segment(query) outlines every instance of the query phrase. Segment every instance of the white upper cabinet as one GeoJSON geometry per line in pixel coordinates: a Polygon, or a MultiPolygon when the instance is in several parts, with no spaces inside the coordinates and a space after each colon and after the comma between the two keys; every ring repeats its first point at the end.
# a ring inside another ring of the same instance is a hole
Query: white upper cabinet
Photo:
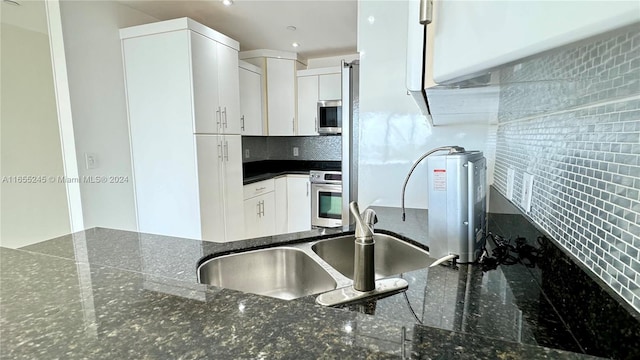
{"type": "Polygon", "coordinates": [[[268,99],[267,104],[268,134],[276,136],[287,135],[295,135],[295,119],[296,99],[295,78],[296,70],[294,60],[284,59],[266,58],[267,78],[267,89],[268,99]]]}
{"type": "Polygon", "coordinates": [[[263,113],[266,117],[267,131],[268,136],[291,136],[297,134],[296,112],[297,86],[296,71],[306,66],[303,59],[299,58],[297,54],[293,53],[269,50],[254,50],[240,53],[240,59],[257,66],[262,70],[263,78],[264,99],[263,104],[263,113]]]}
{"type": "Polygon", "coordinates": [[[329,67],[304,70],[297,71],[297,81],[298,85],[297,94],[297,135],[318,135],[317,110],[317,105],[318,101],[329,100],[340,100],[342,96],[340,67],[329,67]]]}
{"type": "Polygon", "coordinates": [[[262,92],[262,73],[261,69],[244,61],[240,61],[239,73],[240,93],[240,105],[241,131],[242,135],[262,136],[267,134],[263,129],[262,103],[263,99],[262,92]]]}
{"type": "MultiPolygon", "coordinates": [[[[639,22],[640,3],[636,1],[495,1],[434,1],[434,23],[427,26],[427,33],[433,32],[433,78],[437,84],[444,84],[470,78],[537,54],[574,43],[594,36],[626,27],[639,22]]],[[[410,3],[417,15],[421,1],[413,0],[410,3]]],[[[419,17],[415,16],[408,20],[417,22],[419,17]]]]}
{"type": "Polygon", "coordinates": [[[338,68],[338,73],[324,74],[318,75],[318,84],[319,88],[318,93],[318,98],[320,101],[329,100],[341,100],[341,82],[342,78],[338,68]]]}
{"type": "Polygon", "coordinates": [[[241,134],[241,124],[239,98],[239,81],[238,52],[237,50],[221,44],[217,44],[218,64],[217,68],[218,72],[218,82],[221,124],[220,125],[220,133],[227,134],[241,134]]]}
{"type": "Polygon", "coordinates": [[[318,135],[317,111],[318,95],[318,76],[298,76],[297,110],[298,128],[298,135],[318,135]]]}
{"type": "Polygon", "coordinates": [[[218,73],[218,56],[216,43],[210,39],[193,31],[183,30],[189,34],[190,39],[191,57],[193,80],[194,124],[194,133],[211,134],[219,133],[220,127],[220,103],[218,73]]]}

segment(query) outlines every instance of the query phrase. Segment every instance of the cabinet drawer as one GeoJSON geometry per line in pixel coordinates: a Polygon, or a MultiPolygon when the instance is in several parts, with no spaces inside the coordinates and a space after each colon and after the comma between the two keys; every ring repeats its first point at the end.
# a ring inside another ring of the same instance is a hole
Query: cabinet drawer
{"type": "Polygon", "coordinates": [[[262,181],[246,185],[245,184],[243,190],[244,192],[244,200],[263,194],[274,191],[275,186],[273,179],[270,179],[262,181]]]}

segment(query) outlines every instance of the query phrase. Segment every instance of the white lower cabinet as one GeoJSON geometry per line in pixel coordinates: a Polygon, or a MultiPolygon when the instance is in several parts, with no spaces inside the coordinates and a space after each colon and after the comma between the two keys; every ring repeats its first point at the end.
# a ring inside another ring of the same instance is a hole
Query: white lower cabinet
{"type": "Polygon", "coordinates": [[[274,179],[275,183],[275,200],[276,210],[275,229],[277,234],[283,234],[288,232],[287,189],[287,176],[282,176],[274,179]]]}
{"type": "Polygon", "coordinates": [[[309,176],[307,175],[287,175],[287,219],[288,221],[287,232],[296,232],[310,230],[311,228],[311,194],[309,176]]]}
{"type": "Polygon", "coordinates": [[[272,179],[243,186],[245,196],[244,205],[245,237],[252,238],[272,235],[276,233],[276,204],[274,188],[274,180],[272,179]]]}
{"type": "Polygon", "coordinates": [[[311,195],[309,175],[286,175],[244,186],[244,219],[246,227],[245,237],[250,238],[311,230],[311,195]]]}

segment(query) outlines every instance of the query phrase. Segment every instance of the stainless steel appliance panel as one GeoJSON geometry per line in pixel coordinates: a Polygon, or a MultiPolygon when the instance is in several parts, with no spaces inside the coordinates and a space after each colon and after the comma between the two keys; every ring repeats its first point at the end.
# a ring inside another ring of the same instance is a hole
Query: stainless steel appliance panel
{"type": "Polygon", "coordinates": [[[317,110],[318,132],[321,134],[340,134],[342,131],[342,100],[331,100],[329,101],[319,101],[317,104],[317,110]]]}
{"type": "Polygon", "coordinates": [[[484,246],[484,238],[486,227],[486,160],[480,151],[470,151],[462,153],[447,155],[439,155],[428,158],[428,214],[429,236],[430,242],[429,247],[431,257],[438,258],[452,254],[459,255],[459,262],[472,262],[476,260],[479,252],[484,246]]]}
{"type": "Polygon", "coordinates": [[[311,223],[313,227],[337,227],[342,226],[342,174],[338,171],[311,171],[310,176],[312,197],[311,202],[312,207],[311,212],[312,216],[311,223]]]}

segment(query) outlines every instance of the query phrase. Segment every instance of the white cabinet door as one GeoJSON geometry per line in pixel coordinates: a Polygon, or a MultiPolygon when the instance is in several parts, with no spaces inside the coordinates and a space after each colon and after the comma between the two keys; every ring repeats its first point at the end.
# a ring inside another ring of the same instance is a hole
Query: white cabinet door
{"type": "MultiPolygon", "coordinates": [[[[194,32],[185,29],[184,32],[189,34],[191,43],[192,80],[193,84],[194,127],[193,132],[204,134],[217,134],[220,122],[219,101],[218,74],[217,60],[218,56],[216,42],[206,37],[194,32]]],[[[169,53],[168,48],[173,53],[177,52],[177,49],[169,47],[167,43],[165,53],[169,53]]],[[[156,106],[159,101],[154,101],[152,106],[156,106]]],[[[183,53],[188,55],[188,49],[183,53]]],[[[159,61],[160,60],[153,59],[149,61],[159,61]]],[[[166,71],[172,71],[170,68],[166,71]]],[[[169,83],[164,86],[170,86],[169,83]]]]}
{"type": "Polygon", "coordinates": [[[298,84],[297,109],[298,135],[318,135],[317,122],[318,83],[318,75],[311,75],[309,76],[301,76],[297,78],[298,84]]]}
{"type": "Polygon", "coordinates": [[[223,45],[190,30],[193,83],[194,111],[195,118],[194,133],[202,133],[240,134],[238,55],[236,50],[223,45]]]}
{"type": "Polygon", "coordinates": [[[242,161],[241,135],[225,135],[220,137],[220,149],[222,150],[223,176],[223,201],[226,237],[226,241],[231,241],[240,239],[245,237],[244,228],[245,230],[243,203],[243,184],[242,161]]]}
{"type": "Polygon", "coordinates": [[[287,176],[283,176],[275,179],[275,234],[283,234],[288,232],[288,214],[287,197],[288,193],[287,188],[287,176]]]}
{"type": "Polygon", "coordinates": [[[238,53],[236,50],[221,44],[217,44],[217,50],[218,64],[217,68],[219,95],[221,110],[221,133],[228,134],[241,134],[239,95],[238,53]]]}
{"type": "Polygon", "coordinates": [[[129,123],[138,224],[138,230],[142,232],[199,239],[201,234],[196,162],[194,158],[196,151],[193,133],[190,64],[188,31],[177,31],[157,35],[124,39],[123,45],[129,123]]]}
{"type": "Polygon", "coordinates": [[[325,100],[340,100],[342,96],[341,95],[341,78],[342,80],[341,74],[322,74],[317,77],[319,78],[318,83],[319,87],[318,94],[318,99],[322,101],[325,100]]]}
{"type": "MultiPolygon", "coordinates": [[[[427,32],[435,31],[433,46],[433,77],[436,83],[452,82],[462,78],[467,79],[471,76],[484,74],[490,69],[495,69],[510,63],[515,63],[531,56],[564,46],[630,25],[638,22],[639,6],[637,1],[587,1],[578,3],[565,1],[436,1],[434,11],[437,27],[433,23],[427,27],[427,32]],[[553,24],[553,26],[532,26],[532,24],[553,24]]],[[[420,5],[416,0],[415,9],[420,5]]]]}
{"type": "Polygon", "coordinates": [[[258,136],[267,135],[263,133],[262,104],[262,83],[261,74],[242,68],[239,69],[240,95],[240,107],[241,127],[242,135],[249,135],[258,136]]]}
{"type": "Polygon", "coordinates": [[[237,240],[244,237],[243,195],[242,178],[241,145],[240,135],[196,135],[198,174],[198,182],[200,197],[200,215],[202,226],[202,239],[221,242],[237,240]]]}
{"type": "Polygon", "coordinates": [[[295,135],[295,109],[296,103],[295,88],[296,74],[295,61],[286,59],[267,58],[266,63],[267,95],[267,107],[268,133],[270,136],[295,135]]]}
{"type": "Polygon", "coordinates": [[[223,204],[224,200],[223,186],[224,176],[224,155],[221,141],[222,136],[212,134],[208,135],[203,134],[201,135],[195,135],[198,172],[197,185],[198,183],[199,197],[200,217],[202,232],[201,239],[212,241],[222,242],[226,240],[225,227],[225,220],[223,204]]]}
{"type": "Polygon", "coordinates": [[[246,220],[246,237],[251,238],[271,235],[275,233],[275,196],[273,191],[265,194],[244,200],[244,216],[246,220]]]}
{"type": "Polygon", "coordinates": [[[310,230],[311,228],[311,194],[309,177],[305,175],[287,175],[287,192],[288,226],[288,232],[294,232],[310,230]]]}

